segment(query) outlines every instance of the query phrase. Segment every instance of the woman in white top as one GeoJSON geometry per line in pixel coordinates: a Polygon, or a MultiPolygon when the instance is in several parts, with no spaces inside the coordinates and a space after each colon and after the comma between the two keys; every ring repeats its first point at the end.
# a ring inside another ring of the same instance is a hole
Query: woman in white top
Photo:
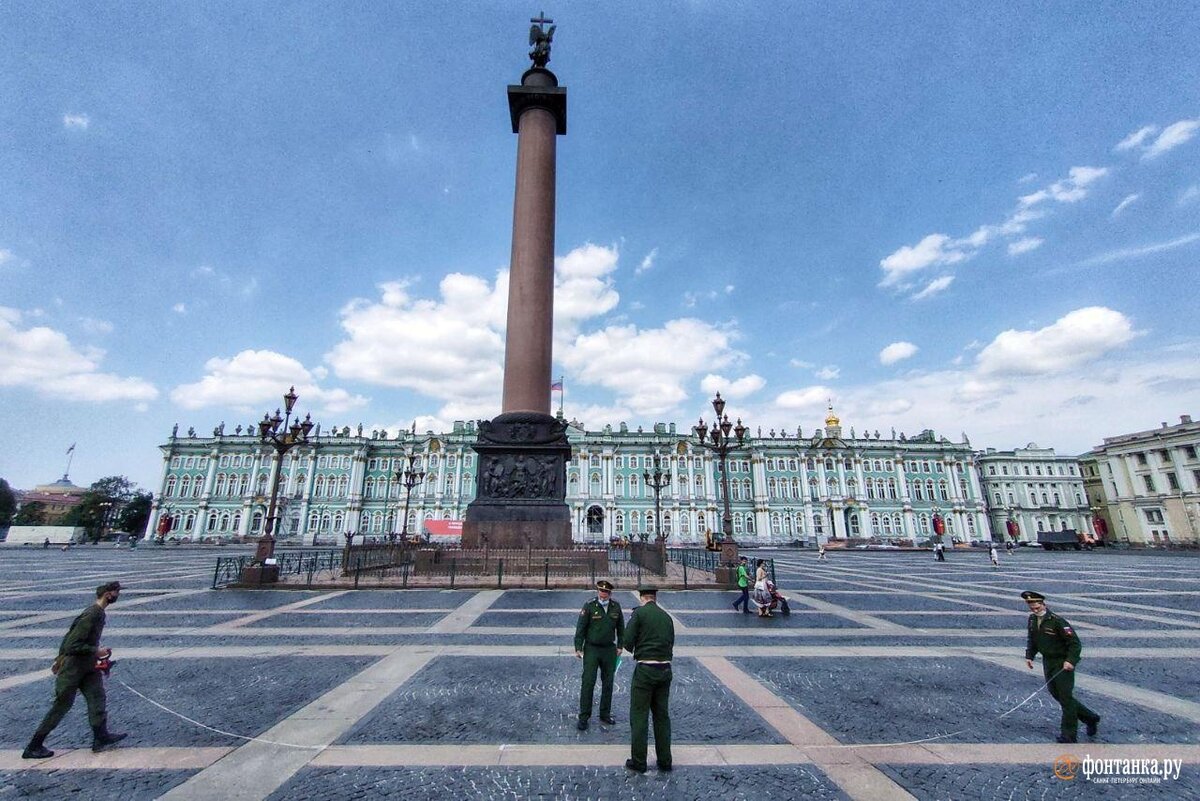
{"type": "Polygon", "coordinates": [[[771,617],[770,607],[773,599],[764,560],[758,560],[756,572],[753,598],[758,610],[759,617],[771,617]]]}

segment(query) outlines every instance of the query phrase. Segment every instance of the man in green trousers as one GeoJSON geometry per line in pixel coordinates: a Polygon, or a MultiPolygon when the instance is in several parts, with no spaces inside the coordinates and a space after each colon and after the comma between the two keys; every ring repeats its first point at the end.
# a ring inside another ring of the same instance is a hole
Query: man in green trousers
{"type": "Polygon", "coordinates": [[[610,597],[615,585],[605,579],[596,583],[597,597],[588,601],[583,607],[578,618],[574,641],[575,656],[583,660],[583,669],[577,730],[585,731],[592,711],[596,672],[601,673],[602,689],[599,718],[603,723],[612,725],[617,722],[610,712],[616,666],[625,629],[623,614],[620,605],[610,597]]]}
{"type": "Polygon", "coordinates": [[[652,713],[657,765],[658,771],[672,771],[671,736],[669,705],[674,638],[673,622],[668,614],[657,606],[657,589],[653,587],[642,587],[638,590],[641,606],[634,611],[626,628],[623,642],[625,649],[631,653],[636,661],[631,686],[630,714],[632,735],[631,740],[631,757],[624,765],[628,769],[644,773],[647,769],[647,747],[649,718],[652,713]]]}
{"type": "Polygon", "coordinates": [[[52,757],[55,753],[44,746],[44,740],[59,723],[73,705],[77,690],[82,693],[87,703],[89,722],[93,731],[92,751],[99,752],[125,738],[125,734],[114,734],[107,731],[106,699],[102,671],[108,669],[111,650],[99,644],[106,617],[105,609],[118,599],[121,587],[116,581],[99,586],[96,591],[96,602],[77,616],[63,639],[53,669],[56,674],[54,703],[37,729],[21,756],[26,759],[42,759],[52,757]]]}
{"type": "Polygon", "coordinates": [[[1088,737],[1097,734],[1100,716],[1073,697],[1075,669],[1081,657],[1081,642],[1068,621],[1047,609],[1044,594],[1032,591],[1021,592],[1021,597],[1028,605],[1030,612],[1027,626],[1028,636],[1025,656],[1028,668],[1032,670],[1034,657],[1041,652],[1044,673],[1050,693],[1062,708],[1061,733],[1055,740],[1060,743],[1077,743],[1078,721],[1084,720],[1088,737]]]}

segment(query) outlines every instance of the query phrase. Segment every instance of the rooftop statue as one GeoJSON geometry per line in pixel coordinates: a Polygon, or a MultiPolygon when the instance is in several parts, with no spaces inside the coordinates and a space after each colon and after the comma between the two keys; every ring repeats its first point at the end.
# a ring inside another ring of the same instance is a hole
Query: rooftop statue
{"type": "Polygon", "coordinates": [[[532,47],[529,56],[533,62],[534,67],[544,68],[550,60],[551,45],[556,26],[552,24],[553,20],[544,18],[544,12],[541,12],[538,18],[531,19],[530,38],[529,43],[532,47]],[[548,30],[544,29],[543,24],[551,23],[548,30]]]}

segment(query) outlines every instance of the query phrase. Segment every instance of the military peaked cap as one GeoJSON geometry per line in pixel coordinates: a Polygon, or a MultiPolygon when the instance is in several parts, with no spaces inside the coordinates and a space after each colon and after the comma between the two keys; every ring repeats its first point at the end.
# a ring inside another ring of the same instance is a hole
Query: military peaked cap
{"type": "Polygon", "coordinates": [[[112,581],[97,587],[96,592],[97,598],[108,592],[113,592],[120,591],[122,588],[118,581],[112,581]]]}
{"type": "Polygon", "coordinates": [[[656,595],[658,591],[658,588],[653,586],[642,586],[638,588],[638,593],[641,595],[656,595]]]}
{"type": "Polygon", "coordinates": [[[615,588],[611,581],[601,579],[603,580],[596,581],[596,589],[611,592],[615,588]]]}
{"type": "Polygon", "coordinates": [[[1046,597],[1042,594],[1035,591],[1025,591],[1021,593],[1021,597],[1025,602],[1045,601],[1046,597]]]}

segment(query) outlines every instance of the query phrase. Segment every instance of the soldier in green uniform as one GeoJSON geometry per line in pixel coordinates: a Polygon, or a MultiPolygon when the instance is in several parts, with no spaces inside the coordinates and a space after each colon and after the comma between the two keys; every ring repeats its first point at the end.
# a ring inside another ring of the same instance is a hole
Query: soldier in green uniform
{"type": "Polygon", "coordinates": [[[580,731],[586,730],[592,711],[596,672],[600,670],[602,685],[599,717],[603,723],[611,725],[617,723],[611,712],[611,704],[617,660],[620,653],[625,624],[621,607],[611,596],[614,585],[605,579],[596,583],[597,597],[584,604],[578,619],[574,641],[575,655],[584,661],[577,727],[580,731]]]}
{"type": "Polygon", "coordinates": [[[633,654],[636,663],[631,685],[630,717],[631,721],[631,758],[626,761],[625,768],[640,772],[647,771],[647,746],[649,718],[652,713],[657,765],[659,771],[672,771],[671,730],[669,711],[669,698],[672,675],[671,661],[673,656],[674,632],[673,622],[669,615],[657,606],[657,588],[643,587],[638,589],[641,606],[633,612],[623,640],[625,649],[633,654]]]}
{"type": "Polygon", "coordinates": [[[1021,597],[1027,604],[1031,613],[1028,619],[1028,636],[1025,656],[1028,668],[1033,669],[1033,660],[1039,652],[1042,656],[1044,673],[1050,693],[1062,708],[1061,733],[1056,739],[1060,743],[1076,743],[1079,719],[1085,723],[1088,736],[1097,734],[1100,716],[1073,697],[1075,669],[1081,657],[1081,642],[1068,621],[1047,609],[1044,595],[1033,591],[1021,592],[1021,597]]]}
{"type": "Polygon", "coordinates": [[[89,721],[94,735],[92,751],[99,752],[125,738],[126,734],[114,734],[107,731],[106,699],[101,668],[97,664],[98,660],[108,660],[112,650],[99,644],[106,617],[105,608],[118,600],[121,585],[115,581],[99,586],[96,591],[96,602],[76,617],[61,643],[53,669],[56,673],[54,703],[37,729],[21,756],[26,759],[42,759],[52,757],[54,752],[44,747],[44,740],[71,708],[77,691],[82,693],[87,704],[89,721]]]}

